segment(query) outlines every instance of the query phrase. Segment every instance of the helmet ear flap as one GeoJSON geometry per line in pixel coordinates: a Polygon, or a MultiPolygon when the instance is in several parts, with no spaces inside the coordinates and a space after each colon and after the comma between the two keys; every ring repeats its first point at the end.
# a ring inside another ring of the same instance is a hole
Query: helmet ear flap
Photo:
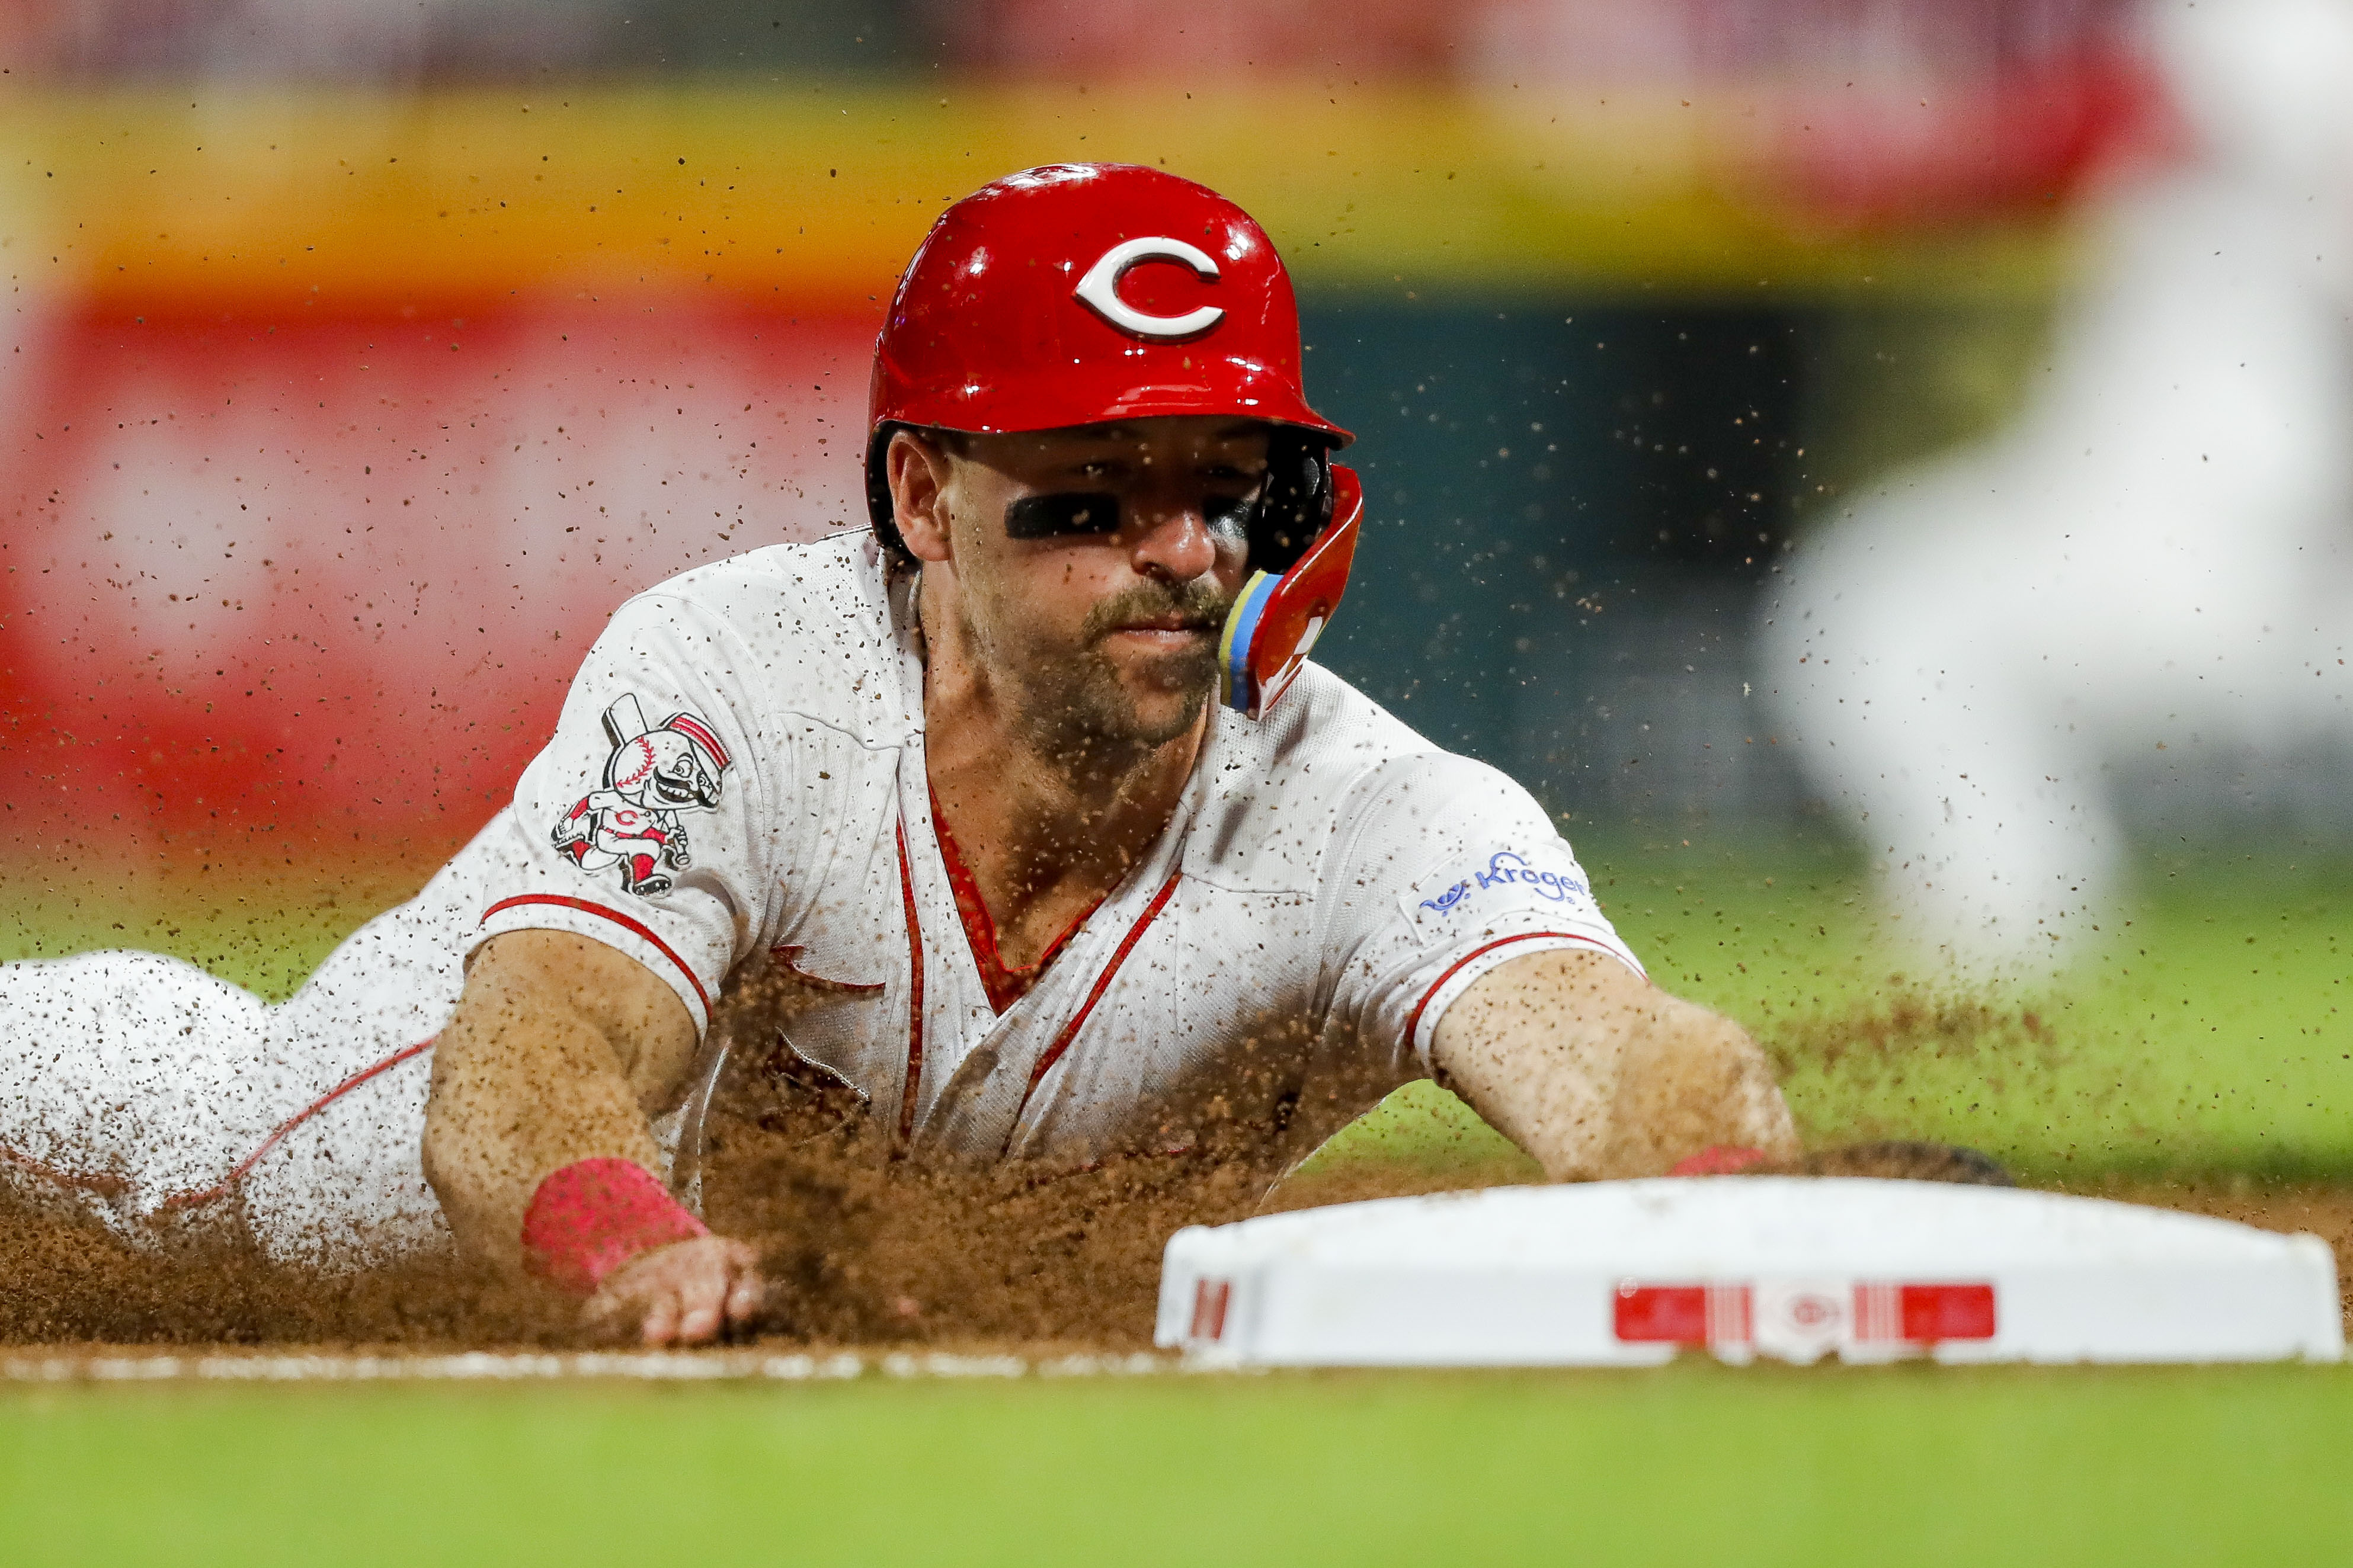
{"type": "Polygon", "coordinates": [[[1253,720],[1261,719],[1294,680],[1342,600],[1360,531],[1365,504],[1361,482],[1350,469],[1326,465],[1330,483],[1325,488],[1330,521],[1303,555],[1277,574],[1253,568],[1229,614],[1219,643],[1221,701],[1253,720]]]}
{"type": "Polygon", "coordinates": [[[1296,563],[1331,523],[1335,505],[1330,458],[1333,442],[1321,433],[1289,426],[1275,426],[1269,435],[1266,481],[1249,521],[1250,569],[1281,574],[1296,563]]]}

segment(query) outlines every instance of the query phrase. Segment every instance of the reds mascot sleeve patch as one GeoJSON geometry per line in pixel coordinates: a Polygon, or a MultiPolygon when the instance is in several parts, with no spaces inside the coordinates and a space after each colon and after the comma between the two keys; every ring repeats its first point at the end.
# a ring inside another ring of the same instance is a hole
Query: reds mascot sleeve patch
{"type": "Polygon", "coordinates": [[[582,663],[549,743],[522,772],[512,804],[485,831],[479,942],[519,928],[563,930],[616,947],[669,979],[701,1026],[723,978],[755,941],[775,880],[768,863],[767,808],[755,703],[738,676],[748,656],[721,616],[678,595],[652,592],[625,604],[582,663]]]}
{"type": "Polygon", "coordinates": [[[625,693],[606,710],[602,722],[613,746],[598,787],[585,795],[557,818],[551,832],[552,843],[585,872],[617,872],[622,891],[643,898],[667,892],[673,884],[672,873],[692,865],[687,814],[716,810],[732,758],[710,725],[698,715],[680,711],[649,727],[637,695],[625,693]]]}

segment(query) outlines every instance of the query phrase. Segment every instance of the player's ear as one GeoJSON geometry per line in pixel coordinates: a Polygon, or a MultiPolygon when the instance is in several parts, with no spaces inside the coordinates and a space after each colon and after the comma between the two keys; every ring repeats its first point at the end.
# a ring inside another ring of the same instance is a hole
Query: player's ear
{"type": "Polygon", "coordinates": [[[907,551],[920,561],[935,562],[949,558],[949,520],[945,498],[954,458],[935,437],[903,428],[893,433],[885,452],[885,472],[892,495],[895,522],[907,551]]]}

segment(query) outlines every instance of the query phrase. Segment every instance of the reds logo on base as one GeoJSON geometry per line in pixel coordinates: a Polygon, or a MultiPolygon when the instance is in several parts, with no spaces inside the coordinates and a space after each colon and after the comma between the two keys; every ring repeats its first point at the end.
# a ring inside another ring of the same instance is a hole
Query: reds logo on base
{"type": "Polygon", "coordinates": [[[624,695],[608,708],[602,721],[615,747],[603,772],[604,786],[579,800],[553,827],[552,841],[587,872],[619,868],[624,891],[641,896],[663,893],[674,884],[668,872],[687,868],[692,861],[681,812],[715,809],[731,758],[709,725],[695,714],[674,713],[659,727],[649,727],[636,696],[624,695]]]}

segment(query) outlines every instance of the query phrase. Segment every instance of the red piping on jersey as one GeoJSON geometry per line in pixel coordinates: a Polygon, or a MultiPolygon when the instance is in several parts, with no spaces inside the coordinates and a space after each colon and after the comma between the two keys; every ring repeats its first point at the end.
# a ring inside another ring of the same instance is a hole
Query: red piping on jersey
{"type": "Polygon", "coordinates": [[[907,1066],[893,1155],[902,1155],[911,1147],[919,1093],[923,1053],[923,946],[905,833],[903,819],[895,832],[905,921],[911,957],[911,997],[907,1066]]]}
{"type": "MultiPolygon", "coordinates": [[[[1092,986],[1082,1003],[1034,1066],[1015,1119],[1016,1129],[1029,1100],[1049,1070],[1060,1059],[1137,942],[1171,898],[1181,878],[1181,870],[1174,870],[1124,939],[1092,986]]],[[[1012,1131],[1008,1131],[1007,1148],[1010,1149],[1012,1131]]]]}
{"type": "Polygon", "coordinates": [[[659,935],[642,922],[589,900],[565,895],[535,894],[521,895],[500,900],[486,910],[480,923],[485,923],[499,912],[520,906],[552,905],[596,914],[609,920],[648,942],[674,964],[689,981],[707,1016],[711,1008],[709,994],[698,975],[659,935]]]}
{"type": "Polygon", "coordinates": [[[1017,970],[1003,964],[995,923],[979,891],[976,879],[966,868],[933,790],[930,804],[935,837],[976,965],[993,1011],[1000,1016],[1021,999],[1103,900],[1102,893],[1087,904],[1050,942],[1033,964],[1017,970]]]}
{"type": "Polygon", "coordinates": [[[72,1187],[104,1196],[114,1196],[129,1190],[131,1184],[121,1176],[107,1173],[79,1173],[68,1172],[5,1146],[0,1146],[0,1161],[38,1178],[57,1184],[72,1187]]]}
{"type": "Polygon", "coordinates": [[[438,1036],[400,1049],[385,1058],[346,1078],[300,1111],[278,1125],[254,1152],[232,1169],[223,1180],[210,1187],[169,1196],[158,1205],[162,1211],[200,1205],[227,1195],[244,1177],[290,1133],[340,1097],[393,1068],[433,1047],[438,1036]]]}
{"type": "Polygon", "coordinates": [[[797,959],[807,951],[805,944],[781,944],[769,949],[772,960],[797,984],[823,994],[862,995],[880,994],[887,986],[880,983],[861,983],[836,980],[815,974],[801,967],[797,959]]]}
{"type": "Polygon", "coordinates": [[[1591,938],[1573,933],[1555,931],[1531,931],[1505,937],[1483,944],[1448,967],[1422,995],[1410,1013],[1403,1035],[1406,1048],[1411,1050],[1421,1015],[1438,992],[1461,969],[1490,952],[1513,943],[1537,939],[1556,939],[1585,943],[1617,957],[1614,951],[1591,938]]]}

